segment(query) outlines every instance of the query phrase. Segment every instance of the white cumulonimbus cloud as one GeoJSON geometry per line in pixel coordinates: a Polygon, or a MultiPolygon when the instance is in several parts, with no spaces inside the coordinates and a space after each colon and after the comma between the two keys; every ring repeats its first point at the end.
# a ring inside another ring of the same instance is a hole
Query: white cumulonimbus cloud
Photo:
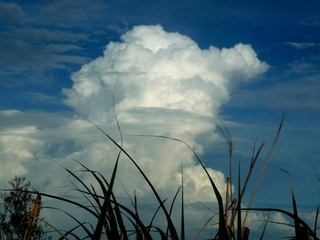
{"type": "MultiPolygon", "coordinates": [[[[63,89],[66,104],[74,109],[77,116],[73,119],[68,119],[59,114],[39,113],[32,112],[26,113],[14,110],[0,111],[0,118],[0,147],[1,169],[7,169],[0,173],[0,180],[4,182],[16,175],[26,175],[36,189],[46,192],[58,191],[60,195],[70,191],[60,187],[70,185],[61,164],[72,171],[80,167],[72,159],[77,160],[93,170],[98,170],[108,180],[110,176],[119,150],[98,130],[89,122],[78,119],[87,119],[97,124],[120,144],[120,139],[115,118],[115,112],[123,135],[123,147],[137,163],[154,185],[163,198],[172,199],[182,181],[181,166],[183,164],[186,211],[205,223],[211,216],[212,212],[198,212],[197,201],[215,203],[216,199],[206,174],[198,163],[192,151],[183,143],[167,139],[140,135],[157,135],[180,139],[186,142],[199,156],[206,151],[205,147],[213,143],[218,137],[215,133],[215,126],[209,119],[219,115],[219,108],[228,101],[232,92],[241,81],[249,81],[268,70],[268,65],[260,61],[251,46],[240,43],[231,48],[219,49],[211,46],[207,49],[202,49],[191,39],[178,33],[168,33],[159,25],[154,26],[137,26],[120,37],[121,42],[110,42],[106,47],[102,56],[85,65],[77,72],[72,75],[73,86],[69,89],[63,89]]],[[[129,159],[122,154],[117,174],[117,182],[114,191],[119,197],[127,197],[123,187],[131,194],[135,191],[140,202],[148,203],[154,200],[150,188],[129,159]]],[[[226,177],[221,171],[207,167],[208,172],[223,196],[225,195],[226,177]]],[[[77,172],[83,182],[95,185],[94,181],[82,172],[77,172]]],[[[48,215],[49,221],[56,219],[48,215]]]]}
{"type": "MultiPolygon", "coordinates": [[[[121,42],[110,42],[106,47],[102,56],[85,65],[77,72],[72,75],[73,85],[71,89],[63,89],[66,104],[75,109],[78,115],[83,118],[88,119],[105,126],[115,122],[114,108],[124,134],[131,135],[149,134],[167,136],[177,138],[186,142],[199,154],[204,153],[203,144],[195,140],[198,135],[207,132],[212,132],[214,138],[214,125],[207,119],[218,115],[220,107],[229,100],[231,91],[242,81],[247,81],[268,70],[268,65],[258,59],[256,54],[250,45],[240,43],[231,48],[219,49],[213,46],[203,50],[189,37],[176,33],[168,33],[159,25],[154,26],[137,26],[120,37],[121,42]]],[[[185,168],[185,172],[188,177],[185,182],[193,191],[187,191],[188,202],[202,197],[208,201],[215,201],[213,193],[208,197],[208,188],[209,184],[204,173],[200,171],[192,152],[179,142],[148,137],[134,137],[125,135],[125,147],[151,179],[156,187],[167,190],[178,185],[181,166],[181,161],[185,168]]],[[[221,172],[209,169],[223,195],[225,187],[225,181],[224,176],[221,172]]],[[[143,192],[143,183],[137,180],[130,183],[130,188],[138,188],[143,192]]],[[[131,171],[129,165],[124,164],[123,168],[126,173],[131,171]]]]}
{"type": "Polygon", "coordinates": [[[143,108],[159,108],[167,110],[181,110],[192,114],[212,116],[213,113],[217,113],[221,105],[229,100],[229,89],[241,81],[246,81],[268,70],[268,65],[260,61],[251,46],[240,43],[229,49],[220,49],[213,47],[203,50],[191,39],[178,33],[166,33],[161,26],[138,26],[121,36],[122,42],[109,42],[102,56],[85,65],[71,77],[74,83],[72,89],[64,89],[64,94],[67,95],[66,104],[75,108],[83,116],[96,120],[104,120],[108,117],[107,112],[112,106],[112,91],[116,86],[116,111],[131,111],[143,108]]]}

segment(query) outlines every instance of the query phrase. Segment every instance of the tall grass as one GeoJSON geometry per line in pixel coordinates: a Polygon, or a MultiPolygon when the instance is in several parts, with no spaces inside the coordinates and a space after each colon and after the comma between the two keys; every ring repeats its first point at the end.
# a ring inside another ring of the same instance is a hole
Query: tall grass
{"type": "MultiPolygon", "coordinates": [[[[49,198],[76,207],[87,214],[89,219],[96,219],[92,221],[80,221],[69,211],[52,207],[46,207],[50,210],[59,211],[71,218],[75,223],[74,227],[63,231],[57,227],[49,224],[59,235],[61,239],[125,239],[161,239],[183,240],[187,238],[185,234],[184,195],[184,179],[183,166],[181,162],[181,184],[169,206],[165,205],[166,199],[161,198],[156,189],[143,170],[122,146],[122,135],[120,127],[121,143],[119,144],[97,125],[91,123],[117,147],[119,151],[109,180],[99,172],[91,169],[77,160],[73,159],[82,169],[75,172],[62,166],[69,175],[73,186],[72,190],[77,192],[86,200],[85,204],[69,198],[58,196],[43,192],[37,193],[39,197],[49,198]],[[127,206],[117,199],[114,193],[115,183],[121,155],[125,155],[135,166],[150,188],[157,202],[158,207],[154,210],[151,220],[147,222],[141,219],[138,207],[138,200],[135,194],[133,200],[129,197],[132,207],[127,206]],[[181,208],[180,223],[176,227],[172,214],[175,202],[181,192],[181,208]],[[160,212],[164,215],[167,225],[163,228],[154,224],[154,219],[160,212]],[[92,183],[86,183],[78,176],[79,172],[89,175],[94,179],[99,189],[92,183]],[[80,237],[77,232],[80,228],[83,232],[80,237]]],[[[292,219],[295,232],[293,239],[318,239],[316,233],[319,208],[318,207],[313,228],[309,226],[299,216],[291,179],[290,181],[293,213],[276,208],[252,208],[251,206],[266,168],[281,131],[284,120],[284,116],[280,123],[272,144],[256,182],[255,187],[251,195],[251,199],[247,207],[242,207],[242,200],[255,167],[265,143],[256,148],[254,144],[250,164],[242,186],[241,180],[243,175],[240,169],[240,160],[238,165],[237,192],[237,198],[233,199],[231,188],[233,184],[232,170],[233,148],[233,141],[230,133],[224,125],[217,127],[226,142],[229,155],[230,170],[227,179],[225,200],[224,199],[205,166],[197,154],[187,143],[180,139],[170,137],[153,135],[140,135],[140,137],[149,137],[178,142],[188,147],[207,176],[218,203],[218,232],[212,239],[227,240],[235,239],[242,240],[249,240],[250,230],[246,225],[249,211],[272,212],[279,212],[292,219]]],[[[194,238],[199,239],[206,228],[211,225],[212,215],[194,238]]],[[[29,231],[32,231],[32,221],[36,218],[43,220],[36,214],[31,214],[30,219],[29,231]]],[[[269,220],[269,214],[261,233],[261,240],[265,235],[269,220]]]]}

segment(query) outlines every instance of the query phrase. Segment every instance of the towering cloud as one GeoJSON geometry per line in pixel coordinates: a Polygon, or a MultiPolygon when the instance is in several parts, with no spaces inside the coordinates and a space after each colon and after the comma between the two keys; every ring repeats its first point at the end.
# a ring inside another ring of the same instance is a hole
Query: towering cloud
{"type": "MultiPolygon", "coordinates": [[[[116,120],[113,111],[114,107],[124,133],[129,135],[140,134],[148,134],[163,135],[178,138],[185,141],[200,155],[203,151],[203,143],[195,140],[198,135],[207,132],[214,132],[214,126],[207,118],[218,115],[220,106],[229,100],[230,90],[235,88],[240,81],[247,81],[266,71],[269,65],[260,61],[251,46],[240,43],[229,49],[220,49],[213,47],[203,50],[191,39],[178,33],[168,33],[159,25],[154,26],[138,26],[121,36],[121,42],[109,42],[102,56],[85,65],[72,76],[73,85],[72,89],[64,89],[63,93],[67,96],[65,103],[74,108],[81,117],[102,124],[111,124],[116,120]]],[[[192,153],[181,143],[165,140],[154,139],[149,137],[135,137],[125,136],[125,146],[129,153],[135,158],[157,187],[165,189],[175,188],[179,183],[179,171],[182,159],[188,178],[185,182],[193,191],[187,191],[189,202],[201,197],[211,202],[215,199],[213,195],[208,196],[208,184],[205,180],[204,173],[199,169],[192,153]]],[[[225,186],[224,177],[221,172],[209,169],[222,193],[225,186]]],[[[144,191],[143,183],[137,180],[131,187],[144,191]]],[[[131,170],[128,164],[124,169],[131,170]]]]}
{"type": "Polygon", "coordinates": [[[220,50],[214,47],[202,51],[193,40],[178,33],[166,33],[161,26],[138,26],[120,37],[123,42],[110,42],[105,49],[103,56],[83,66],[81,70],[72,76],[74,83],[72,89],[64,91],[68,98],[65,103],[73,107],[83,116],[96,120],[111,120],[105,111],[112,108],[112,89],[117,86],[116,109],[120,111],[145,110],[149,108],[154,108],[170,110],[180,110],[188,114],[210,116],[218,111],[219,107],[229,99],[229,87],[240,81],[246,81],[267,70],[269,66],[260,62],[250,45],[238,44],[232,48],[220,50]]]}

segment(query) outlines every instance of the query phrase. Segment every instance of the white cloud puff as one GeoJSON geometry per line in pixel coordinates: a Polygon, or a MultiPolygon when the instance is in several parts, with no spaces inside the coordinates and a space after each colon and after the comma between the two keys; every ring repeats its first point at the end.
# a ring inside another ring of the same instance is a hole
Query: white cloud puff
{"type": "Polygon", "coordinates": [[[229,100],[229,86],[240,80],[246,81],[267,70],[268,65],[260,61],[250,45],[238,44],[234,48],[220,50],[214,47],[203,50],[191,39],[178,33],[166,33],[161,26],[156,26],[138,26],[121,36],[122,42],[111,42],[107,45],[103,56],[83,66],[79,72],[75,73],[72,77],[74,84],[72,89],[64,89],[64,94],[68,97],[65,102],[76,109],[83,116],[98,121],[110,120],[105,113],[112,108],[112,91],[116,86],[116,110],[121,111],[126,111],[138,108],[157,108],[183,111],[195,114],[210,116],[218,111],[220,106],[229,100]]]}
{"type": "MultiPolygon", "coordinates": [[[[183,174],[185,189],[184,187],[184,192],[188,197],[187,202],[195,202],[199,201],[204,202],[216,202],[216,197],[214,194],[213,188],[209,180],[207,175],[201,166],[197,165],[184,169],[183,174]]],[[[218,171],[208,168],[208,172],[214,183],[218,188],[221,196],[225,196],[226,192],[226,186],[224,174],[222,172],[218,171]]],[[[181,184],[181,174],[178,174],[176,181],[181,184]]]]}

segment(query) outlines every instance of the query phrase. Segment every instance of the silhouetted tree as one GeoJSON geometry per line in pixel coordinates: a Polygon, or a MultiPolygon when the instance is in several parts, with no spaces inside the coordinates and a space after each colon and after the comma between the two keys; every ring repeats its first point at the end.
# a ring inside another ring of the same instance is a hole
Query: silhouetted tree
{"type": "MultiPolygon", "coordinates": [[[[8,181],[11,187],[11,188],[8,192],[6,191],[0,193],[0,197],[2,200],[2,204],[3,204],[0,215],[0,225],[1,235],[3,239],[22,240],[28,227],[29,218],[28,214],[31,210],[35,200],[32,193],[28,192],[30,185],[30,181],[26,181],[26,178],[22,176],[15,176],[12,180],[8,181]]],[[[31,236],[31,239],[35,240],[46,239],[52,239],[46,237],[43,226],[39,223],[35,222],[31,236]]]]}

